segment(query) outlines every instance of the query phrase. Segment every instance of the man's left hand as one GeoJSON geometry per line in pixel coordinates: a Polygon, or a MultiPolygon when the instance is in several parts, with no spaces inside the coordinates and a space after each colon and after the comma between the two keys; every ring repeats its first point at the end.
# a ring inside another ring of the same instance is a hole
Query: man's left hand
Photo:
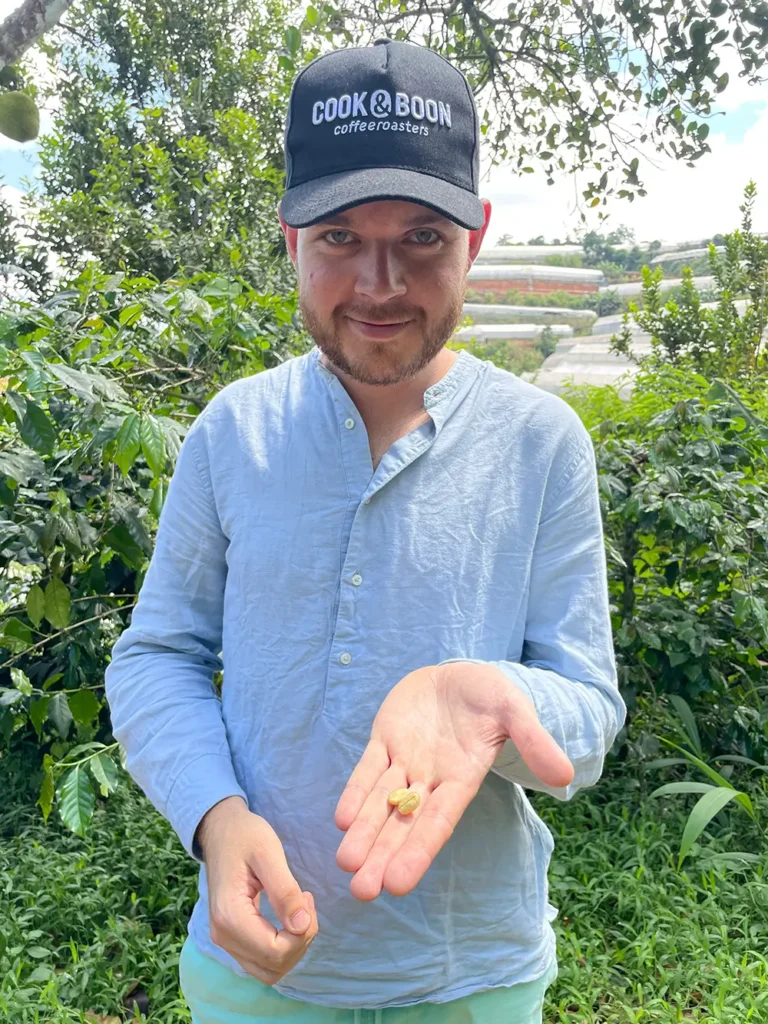
{"type": "Polygon", "coordinates": [[[514,742],[525,764],[545,785],[566,787],[573,779],[573,767],[563,751],[541,725],[531,700],[496,667],[457,661],[443,666],[428,666],[407,674],[388,694],[374,720],[370,740],[337,805],[335,822],[346,834],[337,852],[338,866],[354,873],[350,891],[359,900],[374,900],[384,888],[393,895],[405,895],[415,887],[450,836],[508,738],[514,742]],[[390,791],[406,787],[420,794],[420,806],[406,816],[387,803],[390,791]]]}

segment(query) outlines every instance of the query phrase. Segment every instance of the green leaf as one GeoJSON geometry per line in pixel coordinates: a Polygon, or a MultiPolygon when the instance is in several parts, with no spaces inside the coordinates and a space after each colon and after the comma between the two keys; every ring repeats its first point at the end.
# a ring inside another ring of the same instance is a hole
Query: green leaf
{"type": "Polygon", "coordinates": [[[717,755],[715,758],[716,761],[739,763],[744,764],[762,771],[768,771],[768,765],[763,765],[751,758],[740,755],[717,755]]]}
{"type": "Polygon", "coordinates": [[[71,509],[65,509],[56,516],[57,529],[57,533],[61,540],[77,553],[82,552],[82,544],[76,518],[71,509]]]}
{"type": "Polygon", "coordinates": [[[45,368],[64,384],[74,394],[81,398],[88,400],[93,399],[93,382],[88,374],[63,364],[58,364],[47,362],[45,368]]]}
{"type": "Polygon", "coordinates": [[[45,480],[46,472],[44,462],[34,453],[4,451],[0,453],[0,474],[11,478],[24,486],[28,485],[30,479],[45,480]]]}
{"type": "Polygon", "coordinates": [[[147,555],[151,555],[153,547],[152,539],[145,525],[145,510],[136,502],[124,495],[116,495],[113,504],[113,512],[116,518],[127,530],[133,540],[142,550],[147,555]]]}
{"type": "Polygon", "coordinates": [[[139,320],[144,310],[142,303],[135,303],[121,310],[119,317],[119,323],[123,326],[131,326],[139,320]]]}
{"type": "Polygon", "coordinates": [[[43,682],[42,689],[45,691],[49,690],[56,682],[63,678],[63,672],[59,672],[54,674],[49,677],[43,682]]]}
{"type": "Polygon", "coordinates": [[[705,762],[688,751],[669,740],[663,739],[664,744],[672,747],[682,753],[689,762],[695,765],[714,782],[720,787],[726,788],[732,790],[736,795],[736,799],[754,820],[754,811],[750,797],[745,793],[736,790],[728,780],[705,762]]]}
{"type": "Polygon", "coordinates": [[[185,429],[181,424],[167,417],[158,417],[158,421],[163,429],[165,437],[166,449],[171,460],[174,461],[178,455],[185,429]]]}
{"type": "Polygon", "coordinates": [[[117,524],[105,534],[104,541],[109,547],[120,556],[124,563],[133,568],[139,569],[144,565],[145,555],[141,548],[136,544],[128,530],[123,524],[117,524]]]}
{"type": "Polygon", "coordinates": [[[675,694],[671,694],[669,699],[674,706],[683,724],[689,740],[696,753],[701,756],[703,751],[698,729],[693,712],[687,702],[679,695],[675,694]]]}
{"type": "Polygon", "coordinates": [[[37,946],[33,946],[28,948],[25,952],[34,959],[45,959],[51,956],[51,951],[43,947],[37,946]]]}
{"type": "Polygon", "coordinates": [[[116,446],[114,460],[125,477],[127,476],[141,448],[140,439],[140,418],[136,413],[132,413],[127,416],[119,430],[116,439],[116,446]]]}
{"type": "Polygon", "coordinates": [[[88,690],[77,690],[68,692],[67,696],[70,709],[75,722],[82,725],[88,725],[97,718],[101,709],[101,704],[92,691],[88,690]]]}
{"type": "Polygon", "coordinates": [[[71,600],[69,590],[60,578],[54,577],[49,583],[45,591],[45,616],[53,627],[57,629],[62,629],[68,626],[71,620],[71,600]]]}
{"type": "Polygon", "coordinates": [[[50,704],[48,708],[48,717],[58,732],[62,739],[66,739],[69,733],[73,720],[66,696],[65,692],[57,692],[50,700],[50,704]]]}
{"type": "Polygon", "coordinates": [[[114,762],[110,756],[106,754],[98,754],[88,762],[89,766],[94,777],[99,784],[101,795],[106,797],[117,788],[118,780],[118,771],[114,762]]]}
{"type": "Polygon", "coordinates": [[[313,6],[310,5],[307,9],[305,15],[308,24],[313,28],[318,22],[319,17],[317,9],[313,6]]]}
{"type": "Polygon", "coordinates": [[[84,836],[86,828],[92,816],[95,805],[95,794],[89,778],[81,766],[77,766],[66,773],[62,778],[58,793],[58,805],[60,817],[65,826],[78,835],[84,836]]]}
{"type": "Polygon", "coordinates": [[[706,864],[731,866],[744,868],[747,866],[760,862],[763,858],[759,855],[740,851],[706,854],[706,864]]]}
{"type": "Polygon", "coordinates": [[[42,408],[35,403],[28,400],[26,414],[19,428],[19,432],[24,442],[37,451],[49,455],[53,450],[56,437],[56,432],[53,424],[42,408]]]}
{"type": "Polygon", "coordinates": [[[50,755],[46,755],[44,761],[45,772],[42,785],[37,803],[41,808],[44,820],[47,821],[52,808],[54,797],[54,783],[52,769],[52,759],[50,755]]]}
{"type": "Polygon", "coordinates": [[[0,639],[0,644],[15,653],[20,653],[26,650],[33,642],[33,636],[30,627],[19,619],[15,617],[11,617],[5,621],[0,639]]]}
{"type": "Polygon", "coordinates": [[[687,821],[682,838],[678,861],[678,871],[691,848],[699,836],[720,810],[737,795],[735,790],[716,788],[704,794],[694,807],[687,821]]]}
{"type": "Polygon", "coordinates": [[[285,45],[292,57],[296,57],[297,54],[301,46],[301,34],[299,30],[293,26],[289,26],[286,30],[285,35],[285,45]]]}
{"type": "Polygon", "coordinates": [[[25,397],[15,390],[10,390],[5,393],[5,399],[15,415],[17,424],[21,423],[26,413],[26,401],[25,397]]]}
{"type": "Polygon", "coordinates": [[[8,707],[20,700],[22,695],[16,688],[0,688],[0,707],[8,707]]]}
{"type": "Polygon", "coordinates": [[[684,782],[675,782],[664,785],[653,791],[650,795],[652,797],[673,794],[681,794],[696,793],[700,794],[708,792],[718,788],[710,784],[694,782],[684,782]]]}
{"type": "Polygon", "coordinates": [[[167,485],[163,479],[159,479],[153,490],[152,497],[149,506],[149,510],[156,518],[160,518],[166,495],[167,485]]]}
{"type": "Polygon", "coordinates": [[[24,697],[29,697],[32,693],[32,685],[26,674],[20,668],[14,667],[10,669],[11,678],[14,685],[24,697]]]}
{"type": "Polygon", "coordinates": [[[76,745],[68,750],[65,759],[65,763],[79,759],[82,754],[87,752],[104,749],[105,744],[99,741],[91,741],[85,743],[76,745]]]}
{"type": "Polygon", "coordinates": [[[44,965],[39,965],[25,978],[25,984],[29,984],[29,985],[48,981],[54,976],[54,972],[51,967],[44,965]]]}
{"type": "Polygon", "coordinates": [[[36,628],[39,627],[45,615],[45,596],[43,590],[39,585],[35,584],[30,590],[27,595],[26,602],[26,612],[36,628]]]}
{"type": "Polygon", "coordinates": [[[28,710],[29,718],[34,728],[39,742],[42,738],[42,728],[48,714],[48,707],[52,698],[47,695],[35,700],[31,700],[28,710]]]}
{"type": "Polygon", "coordinates": [[[165,468],[166,459],[165,435],[158,421],[151,414],[145,413],[141,415],[139,435],[142,453],[154,476],[159,477],[165,468]]]}

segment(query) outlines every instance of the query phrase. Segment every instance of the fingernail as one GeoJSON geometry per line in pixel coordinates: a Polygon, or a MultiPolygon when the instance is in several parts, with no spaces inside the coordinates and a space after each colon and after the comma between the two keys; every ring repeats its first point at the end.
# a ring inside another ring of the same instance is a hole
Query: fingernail
{"type": "Polygon", "coordinates": [[[309,915],[306,910],[300,909],[291,917],[291,926],[297,930],[303,930],[308,926],[310,919],[309,915]]]}

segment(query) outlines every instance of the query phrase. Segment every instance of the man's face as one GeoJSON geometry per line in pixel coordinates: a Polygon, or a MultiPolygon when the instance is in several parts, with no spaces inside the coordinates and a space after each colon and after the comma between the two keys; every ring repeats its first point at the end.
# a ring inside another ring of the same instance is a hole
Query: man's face
{"type": "Polygon", "coordinates": [[[290,253],[298,272],[301,308],[305,324],[320,349],[334,366],[360,383],[372,385],[395,384],[420,372],[442,349],[460,321],[468,270],[482,242],[491,208],[486,206],[486,224],[477,231],[468,231],[421,205],[403,201],[378,201],[357,206],[309,228],[293,229],[283,224],[290,253]]]}

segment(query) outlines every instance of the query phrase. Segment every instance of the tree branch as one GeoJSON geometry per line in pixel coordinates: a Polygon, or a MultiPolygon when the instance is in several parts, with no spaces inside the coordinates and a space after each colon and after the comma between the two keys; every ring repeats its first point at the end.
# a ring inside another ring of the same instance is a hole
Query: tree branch
{"type": "Polygon", "coordinates": [[[17,62],[25,52],[33,46],[42,35],[56,25],[75,0],[24,0],[21,6],[0,24],[0,69],[17,62]]]}

